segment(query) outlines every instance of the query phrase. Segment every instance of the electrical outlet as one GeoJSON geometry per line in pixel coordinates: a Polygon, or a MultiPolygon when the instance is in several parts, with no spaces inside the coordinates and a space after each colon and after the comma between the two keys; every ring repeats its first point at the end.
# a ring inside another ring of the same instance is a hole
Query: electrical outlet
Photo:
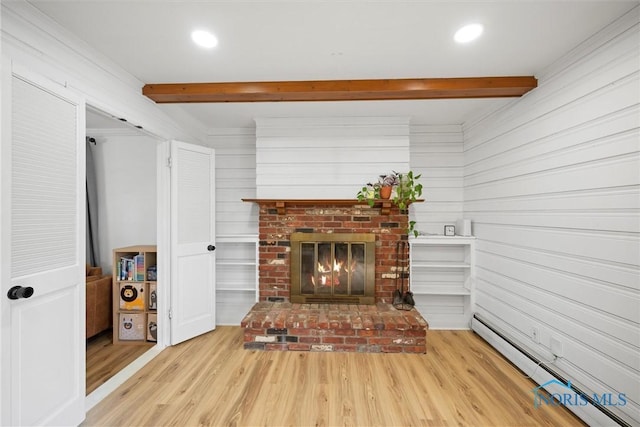
{"type": "Polygon", "coordinates": [[[535,326],[531,328],[531,337],[532,341],[536,343],[540,343],[540,337],[539,328],[535,326]]]}
{"type": "Polygon", "coordinates": [[[550,340],[550,347],[551,353],[555,356],[559,358],[563,357],[563,344],[561,340],[554,336],[553,335],[550,340]]]}

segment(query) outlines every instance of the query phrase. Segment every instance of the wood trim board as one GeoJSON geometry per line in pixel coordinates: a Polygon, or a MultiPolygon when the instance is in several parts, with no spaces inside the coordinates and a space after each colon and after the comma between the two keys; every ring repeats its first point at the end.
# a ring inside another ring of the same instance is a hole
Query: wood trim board
{"type": "Polygon", "coordinates": [[[144,85],[141,93],[157,103],[197,103],[323,101],[393,100],[442,99],[472,98],[519,97],[537,87],[537,79],[532,76],[503,76],[499,77],[422,78],[400,79],[296,81],[245,82],[193,83],[152,83],[144,85]]]}

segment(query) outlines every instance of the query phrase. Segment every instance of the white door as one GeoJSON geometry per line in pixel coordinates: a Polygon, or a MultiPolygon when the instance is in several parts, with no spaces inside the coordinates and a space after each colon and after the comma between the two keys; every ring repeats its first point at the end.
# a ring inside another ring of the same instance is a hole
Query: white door
{"type": "Polygon", "coordinates": [[[0,277],[1,338],[0,342],[2,366],[0,397],[2,404],[0,425],[78,425],[85,417],[85,289],[84,282],[85,234],[85,143],[85,102],[64,88],[32,74],[12,67],[8,62],[3,62],[2,143],[0,147],[1,191],[0,227],[2,231],[0,277]]]}
{"type": "Polygon", "coordinates": [[[171,344],[176,344],[201,334],[215,329],[215,193],[215,165],[214,150],[210,148],[173,141],[171,148],[171,303],[170,311],[171,344]]]}

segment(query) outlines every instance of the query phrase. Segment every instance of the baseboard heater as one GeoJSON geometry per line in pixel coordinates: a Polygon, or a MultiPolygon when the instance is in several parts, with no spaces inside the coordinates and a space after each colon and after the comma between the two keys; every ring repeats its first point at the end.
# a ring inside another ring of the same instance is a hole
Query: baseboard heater
{"type": "MultiPolygon", "coordinates": [[[[485,340],[530,377],[538,384],[544,384],[548,381],[554,379],[558,380],[564,384],[568,384],[567,380],[541,360],[510,339],[478,315],[474,313],[471,324],[471,329],[485,340]]],[[[623,427],[632,427],[629,423],[619,417],[579,388],[570,383],[570,388],[577,394],[583,397],[591,405],[581,406],[565,406],[589,425],[610,425],[612,420],[623,427]]],[[[547,392],[555,393],[551,388],[547,392]]]]}

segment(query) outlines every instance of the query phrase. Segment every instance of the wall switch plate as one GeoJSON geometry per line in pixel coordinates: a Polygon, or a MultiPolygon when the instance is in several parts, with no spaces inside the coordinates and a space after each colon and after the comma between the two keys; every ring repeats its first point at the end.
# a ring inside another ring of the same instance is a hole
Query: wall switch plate
{"type": "Polygon", "coordinates": [[[557,357],[559,357],[557,358],[563,357],[563,344],[561,340],[556,337],[552,336],[550,342],[550,349],[553,355],[557,357]]]}

